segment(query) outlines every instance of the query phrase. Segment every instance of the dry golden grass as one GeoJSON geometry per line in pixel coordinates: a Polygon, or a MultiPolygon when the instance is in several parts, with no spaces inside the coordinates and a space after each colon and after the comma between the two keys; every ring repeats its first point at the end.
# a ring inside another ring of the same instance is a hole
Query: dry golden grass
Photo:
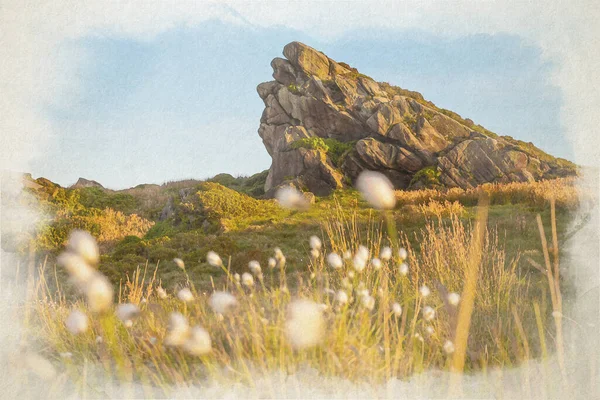
{"type": "MultiPolygon", "coordinates": [[[[340,211],[323,226],[325,243],[319,258],[310,260],[307,273],[288,274],[285,268],[265,269],[262,277],[255,276],[255,286],[249,288],[239,284],[226,266],[227,279],[213,283],[213,289],[228,291],[237,298],[238,307],[223,316],[212,311],[209,304],[210,293],[196,292],[192,281],[188,283],[195,300],[186,303],[178,300],[173,292],[163,299],[157,295],[158,284],[150,270],[139,271],[118,290],[118,300],[139,305],[142,315],[128,328],[111,311],[101,314],[89,313],[84,303],[50,290],[44,274],[36,286],[36,301],[32,304],[34,317],[29,329],[44,350],[42,354],[77,382],[82,360],[94,360],[105,373],[98,379],[115,378],[124,382],[139,381],[168,396],[171,384],[187,384],[208,378],[219,381],[252,383],[256,373],[281,370],[293,373],[307,364],[326,376],[339,376],[355,381],[379,382],[392,377],[406,377],[427,369],[460,370],[484,370],[491,366],[508,367],[547,353],[546,344],[559,339],[560,325],[551,326],[549,315],[558,307],[553,298],[550,306],[544,291],[533,290],[531,277],[519,270],[517,260],[508,260],[495,232],[485,228],[485,215],[477,220],[477,228],[453,215],[447,220],[429,221],[418,234],[419,251],[411,250],[407,238],[392,226],[387,227],[375,216],[367,232],[357,228],[357,218],[340,211]],[[302,350],[295,349],[286,335],[287,307],[293,299],[310,299],[322,308],[325,329],[320,346],[302,350]],[[187,354],[183,349],[165,345],[169,314],[175,311],[182,313],[192,325],[200,325],[210,333],[213,351],[200,357],[187,354]],[[368,246],[370,258],[378,257],[384,245],[393,247],[393,258],[377,270],[372,261],[363,272],[356,272],[348,259],[341,269],[332,269],[323,258],[330,252],[355,252],[360,245],[368,246]],[[64,321],[72,309],[78,309],[90,316],[90,329],[75,336],[66,329],[64,321]],[[400,274],[399,246],[407,248],[409,274],[400,274]],[[333,293],[343,289],[351,300],[346,304],[338,303],[333,293]],[[452,305],[447,296],[451,292],[462,293],[459,307],[452,305]],[[363,289],[376,300],[372,310],[365,306],[363,289]],[[443,349],[447,341],[456,342],[456,352],[452,355],[443,349]],[[435,318],[429,320],[423,316],[427,306],[435,310],[435,318]],[[394,314],[392,307],[396,301],[404,310],[400,316],[394,314]],[[422,296],[423,285],[431,289],[431,295],[422,296]],[[60,356],[67,352],[73,354],[69,359],[60,356]]],[[[550,273],[552,293],[559,293],[558,277],[550,273]]]]}
{"type": "Polygon", "coordinates": [[[580,192],[576,185],[577,177],[570,177],[550,180],[545,180],[533,182],[518,182],[485,184],[473,189],[452,188],[444,191],[435,189],[425,189],[410,191],[396,190],[396,197],[400,205],[420,205],[436,201],[440,202],[447,201],[451,203],[457,201],[462,204],[469,205],[476,204],[482,191],[490,198],[490,204],[525,204],[538,207],[547,207],[550,203],[550,199],[555,198],[556,206],[563,208],[576,209],[582,201],[589,201],[590,196],[595,198],[595,194],[580,192]]]}

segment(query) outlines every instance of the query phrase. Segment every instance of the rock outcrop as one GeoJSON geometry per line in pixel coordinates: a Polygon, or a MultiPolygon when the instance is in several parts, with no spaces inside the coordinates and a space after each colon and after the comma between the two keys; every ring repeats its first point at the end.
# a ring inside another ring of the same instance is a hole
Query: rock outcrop
{"type": "Polygon", "coordinates": [[[574,174],[576,169],[572,163],[549,156],[529,143],[520,142],[509,137],[500,137],[467,119],[447,110],[440,109],[417,93],[383,83],[379,83],[346,64],[332,60],[324,54],[299,42],[292,42],[285,46],[283,52],[284,58],[275,58],[271,63],[275,80],[259,84],[257,90],[265,105],[258,132],[273,161],[264,187],[267,194],[272,194],[275,188],[283,184],[292,184],[320,195],[352,183],[363,169],[377,170],[388,176],[397,188],[419,187],[425,184],[469,188],[488,182],[522,181],[574,174]]]}
{"type": "Polygon", "coordinates": [[[101,184],[96,181],[92,180],[90,180],[80,177],[76,183],[69,188],[75,189],[93,187],[104,189],[104,188],[101,184]]]}

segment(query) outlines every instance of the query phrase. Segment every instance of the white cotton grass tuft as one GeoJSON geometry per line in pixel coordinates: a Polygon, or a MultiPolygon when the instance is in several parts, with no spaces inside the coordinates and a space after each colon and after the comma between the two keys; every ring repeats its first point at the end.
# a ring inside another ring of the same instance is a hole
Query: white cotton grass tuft
{"type": "Polygon", "coordinates": [[[242,282],[241,281],[241,277],[239,273],[234,273],[233,278],[234,276],[234,280],[238,283],[242,282]]]}
{"type": "Polygon", "coordinates": [[[357,256],[365,260],[368,260],[370,255],[369,251],[367,247],[361,244],[357,250],[356,255],[357,256]]]}
{"type": "Polygon", "coordinates": [[[73,310],[69,315],[65,321],[65,326],[69,332],[75,335],[83,333],[88,330],[88,317],[82,312],[77,310],[73,310]]]}
{"type": "Polygon", "coordinates": [[[424,298],[430,295],[431,292],[428,286],[424,285],[422,285],[419,290],[420,295],[424,298]]]}
{"type": "Polygon", "coordinates": [[[334,269],[339,269],[343,267],[343,260],[337,253],[333,252],[327,256],[327,261],[330,267],[334,269]]]}
{"type": "Polygon", "coordinates": [[[216,313],[224,315],[237,305],[237,301],[235,297],[231,294],[227,292],[221,291],[215,291],[211,296],[209,300],[209,304],[213,311],[216,313]]]}
{"type": "Polygon", "coordinates": [[[194,296],[190,289],[186,287],[179,290],[177,296],[181,301],[186,302],[190,302],[194,300],[194,296]]]}
{"type": "Polygon", "coordinates": [[[375,305],[375,298],[367,294],[361,296],[361,305],[368,310],[371,311],[374,309],[375,305]]]}
{"type": "Polygon", "coordinates": [[[139,307],[131,303],[124,303],[118,305],[115,312],[116,316],[124,323],[127,324],[132,323],[133,320],[139,316],[140,312],[139,307]]]}
{"type": "Polygon", "coordinates": [[[74,230],[69,235],[67,245],[68,250],[78,255],[91,265],[96,265],[99,261],[99,249],[93,236],[89,233],[82,230],[74,230]]]}
{"type": "Polygon", "coordinates": [[[289,304],[288,309],[288,316],[285,325],[285,330],[286,336],[292,347],[296,349],[303,349],[316,346],[322,342],[325,331],[325,322],[322,313],[322,309],[318,304],[311,301],[302,299],[303,300],[297,300],[289,304]]]}
{"type": "Polygon", "coordinates": [[[429,306],[425,306],[422,311],[423,318],[427,321],[430,321],[434,319],[436,314],[434,309],[433,308],[429,306]]]}
{"type": "Polygon", "coordinates": [[[105,276],[99,273],[95,273],[88,283],[85,286],[84,291],[88,305],[91,311],[96,312],[103,312],[110,308],[113,302],[113,287],[105,276]]]}
{"type": "Polygon", "coordinates": [[[246,273],[243,273],[241,278],[242,282],[243,285],[247,287],[251,287],[254,285],[254,281],[253,277],[250,273],[244,272],[246,273]]]}
{"type": "Polygon", "coordinates": [[[400,317],[402,314],[402,308],[400,304],[396,302],[397,303],[393,303],[392,307],[392,311],[395,317],[400,317]]]}
{"type": "Polygon", "coordinates": [[[277,265],[277,260],[274,258],[269,258],[267,264],[269,268],[270,269],[274,269],[277,265]]]}
{"type": "Polygon", "coordinates": [[[408,253],[406,249],[404,248],[400,248],[398,252],[399,258],[404,261],[405,260],[407,259],[408,255],[408,253]]]}
{"type": "Polygon", "coordinates": [[[185,269],[185,265],[184,261],[180,258],[174,258],[173,261],[177,266],[178,267],[183,270],[185,269]]]}
{"type": "Polygon", "coordinates": [[[317,260],[320,256],[320,251],[316,249],[312,248],[310,252],[311,257],[313,260],[317,260]]]}
{"type": "Polygon", "coordinates": [[[309,202],[302,192],[291,186],[286,186],[277,190],[275,194],[275,198],[281,207],[289,209],[304,210],[309,208],[309,202]]]}
{"type": "Polygon", "coordinates": [[[454,353],[455,349],[455,347],[452,341],[448,340],[446,340],[443,346],[443,349],[445,353],[450,354],[454,353]]]}
{"type": "Polygon", "coordinates": [[[166,291],[160,286],[158,287],[157,287],[156,291],[159,298],[164,299],[168,296],[166,291]]]}
{"type": "Polygon", "coordinates": [[[459,304],[460,300],[460,295],[457,293],[453,292],[448,294],[447,299],[450,305],[455,306],[455,307],[459,304]]]}
{"type": "Polygon", "coordinates": [[[336,300],[340,305],[347,304],[349,300],[349,298],[346,292],[342,290],[339,290],[336,294],[335,298],[336,300]]]}
{"type": "Polygon", "coordinates": [[[402,263],[399,267],[399,272],[402,276],[406,276],[408,274],[409,270],[408,264],[404,263],[402,263]]]}
{"type": "Polygon", "coordinates": [[[360,191],[364,199],[373,207],[380,210],[393,209],[396,203],[396,199],[393,185],[387,177],[379,172],[365,170],[360,173],[357,179],[356,184],[357,189],[360,191]]]}
{"type": "Polygon", "coordinates": [[[310,237],[309,242],[311,249],[321,250],[322,246],[322,242],[320,238],[314,235],[310,237]]]}
{"type": "Polygon", "coordinates": [[[431,326],[427,326],[425,329],[425,331],[428,335],[429,336],[433,336],[435,332],[434,328],[431,326]]]}
{"type": "Polygon", "coordinates": [[[69,274],[71,279],[78,287],[82,288],[89,282],[96,272],[94,268],[90,266],[84,258],[72,252],[62,252],[57,259],[57,263],[65,268],[69,274]]]}
{"type": "Polygon", "coordinates": [[[361,272],[366,268],[367,260],[366,260],[363,258],[356,255],[353,260],[353,266],[356,272],[361,272]]]}
{"type": "Polygon", "coordinates": [[[189,332],[188,336],[182,346],[185,351],[190,354],[196,356],[201,356],[207,354],[211,351],[212,345],[210,336],[208,332],[203,328],[198,326],[194,326],[189,332]]]}
{"type": "Polygon", "coordinates": [[[348,260],[352,259],[352,252],[349,250],[345,250],[343,253],[343,258],[344,260],[348,260]]]}
{"type": "Polygon", "coordinates": [[[262,271],[259,262],[255,260],[253,260],[249,262],[248,266],[251,272],[256,276],[260,275],[262,271]]]}
{"type": "Polygon", "coordinates": [[[165,338],[165,344],[169,346],[181,346],[186,340],[189,335],[189,325],[186,318],[181,313],[175,312],[170,314],[168,327],[167,334],[165,338]]]}
{"type": "Polygon", "coordinates": [[[386,246],[381,250],[379,259],[380,258],[383,261],[389,261],[392,257],[392,250],[391,248],[386,246]]]}
{"type": "Polygon", "coordinates": [[[380,259],[378,258],[374,258],[371,260],[371,264],[375,270],[377,270],[381,269],[382,265],[382,263],[380,259]]]}
{"type": "Polygon", "coordinates": [[[206,259],[209,264],[214,267],[221,267],[222,265],[222,261],[220,257],[217,253],[213,251],[209,251],[207,254],[206,259]]]}

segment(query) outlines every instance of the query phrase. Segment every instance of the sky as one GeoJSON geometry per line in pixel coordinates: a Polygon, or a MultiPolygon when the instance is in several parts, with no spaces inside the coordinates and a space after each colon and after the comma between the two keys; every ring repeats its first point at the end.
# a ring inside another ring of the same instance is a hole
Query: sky
{"type": "Polygon", "coordinates": [[[500,134],[532,142],[551,154],[577,161],[597,160],[597,152],[582,144],[585,129],[594,124],[591,114],[575,114],[590,99],[580,93],[585,86],[583,70],[592,60],[580,59],[595,42],[590,40],[573,43],[573,38],[590,36],[581,23],[587,17],[568,3],[556,2],[544,7],[506,2],[452,2],[424,1],[417,7],[406,2],[347,2],[345,8],[334,2],[297,2],[195,2],[111,3],[102,7],[93,3],[64,1],[41,7],[13,2],[0,11],[0,22],[7,27],[0,41],[8,57],[0,70],[0,81],[4,94],[0,107],[8,117],[0,120],[3,157],[0,167],[40,175],[67,186],[81,177],[97,180],[111,189],[189,178],[206,178],[222,172],[246,176],[269,168],[270,159],[257,132],[263,105],[255,90],[258,84],[271,79],[270,60],[281,55],[284,44],[296,39],[324,52],[335,60],[347,62],[373,78],[419,92],[439,106],[454,111],[500,134]],[[571,72],[579,67],[582,77],[571,72]]]}
{"type": "Polygon", "coordinates": [[[42,155],[34,160],[31,171],[35,176],[44,176],[63,185],[73,184],[79,176],[96,180],[108,187],[117,188],[189,178],[205,178],[224,172],[236,175],[249,175],[269,168],[270,159],[257,132],[263,104],[255,91],[259,83],[272,79],[270,61],[281,54],[286,43],[296,39],[324,52],[334,59],[347,62],[375,79],[418,91],[439,106],[453,110],[498,133],[533,142],[554,155],[572,158],[572,153],[562,131],[558,117],[562,92],[549,81],[553,63],[542,60],[540,48],[526,44],[518,36],[505,34],[479,34],[450,39],[416,30],[355,29],[332,41],[285,27],[260,27],[210,20],[193,27],[176,26],[148,40],[114,35],[90,35],[63,43],[59,51],[81,54],[81,60],[72,78],[78,82],[78,94],[65,103],[47,105],[42,109],[58,136],[42,155]]]}

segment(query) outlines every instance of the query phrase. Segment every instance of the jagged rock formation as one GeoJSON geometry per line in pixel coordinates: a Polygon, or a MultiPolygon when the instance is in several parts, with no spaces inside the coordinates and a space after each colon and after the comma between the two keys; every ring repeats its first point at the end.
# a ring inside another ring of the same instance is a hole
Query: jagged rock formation
{"type": "Polygon", "coordinates": [[[70,188],[75,189],[91,187],[95,187],[99,188],[104,189],[104,188],[101,184],[96,181],[92,180],[90,180],[80,177],[75,184],[70,187],[70,188]]]}
{"type": "Polygon", "coordinates": [[[283,53],[286,58],[275,58],[271,63],[275,80],[258,85],[257,90],[265,105],[258,132],[273,161],[264,187],[267,194],[272,194],[275,188],[283,184],[293,184],[320,195],[353,182],[362,169],[378,170],[388,176],[397,188],[418,187],[426,184],[468,188],[487,182],[522,181],[574,174],[576,168],[571,162],[549,156],[529,143],[520,142],[509,137],[501,137],[448,110],[440,109],[417,93],[383,83],[379,83],[346,64],[337,62],[310,47],[298,42],[292,42],[284,47],[283,53]]]}

